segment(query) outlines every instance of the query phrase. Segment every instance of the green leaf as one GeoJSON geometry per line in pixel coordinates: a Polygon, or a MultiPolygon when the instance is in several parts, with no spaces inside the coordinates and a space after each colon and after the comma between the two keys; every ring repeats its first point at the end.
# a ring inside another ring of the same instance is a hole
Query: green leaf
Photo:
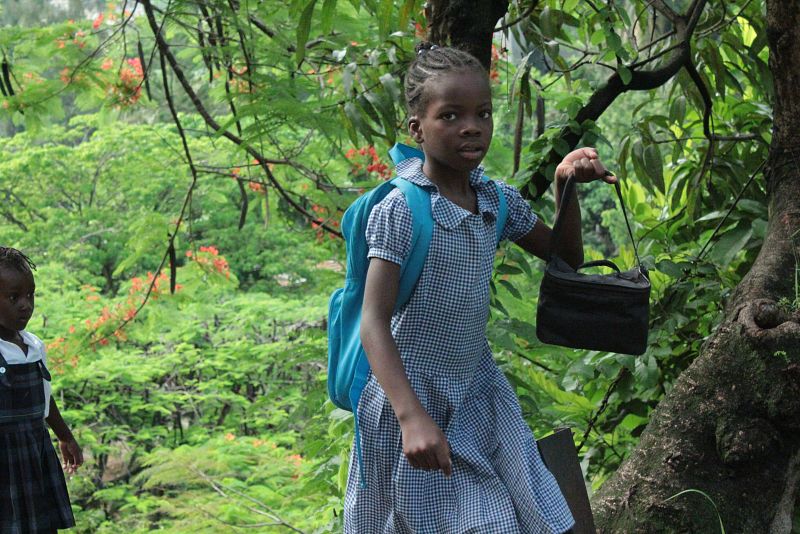
{"type": "Polygon", "coordinates": [[[380,0],[379,9],[377,15],[379,39],[382,41],[387,40],[391,26],[391,19],[394,8],[394,0],[380,0]]]}
{"type": "Polygon", "coordinates": [[[322,34],[328,34],[332,30],[337,0],[324,0],[321,15],[321,20],[320,24],[322,34]]]}
{"type": "Polygon", "coordinates": [[[744,224],[740,223],[740,225],[722,235],[717,242],[712,244],[709,255],[720,267],[727,267],[738,253],[745,247],[752,236],[753,230],[749,224],[744,224]]]}
{"type": "Polygon", "coordinates": [[[609,48],[618,54],[622,51],[622,43],[620,37],[613,30],[609,30],[611,31],[606,32],[606,40],[608,44],[609,48]]]}
{"type": "Polygon", "coordinates": [[[342,81],[345,95],[350,95],[353,90],[355,73],[357,69],[357,64],[354,62],[352,62],[347,64],[343,70],[342,75],[342,81]]]}
{"type": "Polygon", "coordinates": [[[496,271],[499,274],[510,274],[508,275],[520,274],[524,271],[516,266],[504,263],[497,266],[496,271]]]}
{"type": "Polygon", "coordinates": [[[669,117],[671,121],[679,125],[683,124],[686,114],[686,99],[684,95],[680,95],[673,99],[670,105],[670,110],[669,117]]]}
{"type": "Polygon", "coordinates": [[[631,149],[631,160],[633,164],[635,174],[639,181],[644,187],[649,189],[652,185],[649,179],[644,159],[644,146],[641,140],[638,139],[633,142],[631,149]]]}
{"type": "Polygon", "coordinates": [[[618,73],[623,84],[623,85],[627,86],[630,82],[632,78],[632,73],[628,67],[621,65],[618,70],[618,73]]]}
{"type": "Polygon", "coordinates": [[[539,27],[544,37],[551,39],[558,35],[557,24],[557,17],[548,5],[541,11],[539,18],[539,27]]]}
{"type": "Polygon", "coordinates": [[[663,163],[660,151],[657,145],[649,145],[644,150],[644,166],[649,177],[658,189],[663,193],[665,193],[665,185],[663,173],[663,163]]]}
{"type": "Polygon", "coordinates": [[[301,14],[296,31],[296,47],[295,56],[296,62],[299,66],[305,57],[306,45],[310,32],[312,17],[315,5],[317,0],[310,0],[306,5],[301,14]]]}
{"type": "Polygon", "coordinates": [[[532,385],[536,387],[560,404],[567,405],[572,405],[588,412],[593,410],[594,406],[589,400],[582,396],[574,393],[565,391],[556,383],[547,377],[545,374],[534,369],[530,369],[526,377],[531,381],[532,385]]]}
{"type": "Polygon", "coordinates": [[[631,143],[631,139],[629,135],[626,135],[623,139],[617,160],[617,167],[616,173],[619,178],[623,180],[627,179],[627,160],[628,160],[631,143]]]}
{"type": "Polygon", "coordinates": [[[522,300],[523,298],[521,294],[518,289],[511,284],[508,280],[500,279],[499,282],[511,295],[517,299],[522,300]]]}
{"type": "Polygon", "coordinates": [[[662,260],[656,263],[656,267],[659,271],[671,277],[676,279],[680,278],[683,274],[685,269],[689,268],[689,264],[685,262],[679,263],[674,262],[670,260],[662,260]]]}
{"type": "Polygon", "coordinates": [[[398,81],[393,75],[389,73],[385,73],[379,77],[379,79],[384,88],[387,92],[392,100],[393,101],[400,101],[402,95],[400,89],[398,81]]]}

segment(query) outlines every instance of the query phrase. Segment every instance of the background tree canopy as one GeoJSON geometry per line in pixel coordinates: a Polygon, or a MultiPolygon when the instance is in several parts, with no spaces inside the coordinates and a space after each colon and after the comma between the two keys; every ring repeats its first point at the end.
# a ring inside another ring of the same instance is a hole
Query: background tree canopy
{"type": "MultiPolygon", "coordinates": [[[[800,355],[799,213],[796,92],[798,12],[788,0],[730,2],[635,0],[604,3],[573,0],[520,1],[364,1],[143,0],[138,2],[4,2],[0,15],[1,243],[23,249],[38,263],[39,307],[30,329],[46,340],[62,408],[88,452],[88,465],[69,484],[81,531],[210,531],[319,532],[338,531],[353,421],[326,401],[324,320],[327,294],[343,280],[340,214],[359,193],[392,175],[385,152],[395,141],[406,141],[401,83],[416,40],[426,38],[467,48],[486,63],[493,81],[495,135],[486,170],[519,186],[545,221],[552,221],[552,196],[547,187],[557,161],[576,145],[592,145],[623,180],[623,195],[634,217],[637,242],[653,280],[649,349],[642,357],[543,346],[535,337],[534,315],[541,267],[511,245],[497,253],[489,338],[537,436],[564,425],[574,428],[599,527],[606,532],[716,531],[722,522],[732,532],[791,532],[796,498],[799,418],[797,360],[800,355]]],[[[634,263],[620,213],[607,187],[581,189],[588,257],[634,263]]]]}

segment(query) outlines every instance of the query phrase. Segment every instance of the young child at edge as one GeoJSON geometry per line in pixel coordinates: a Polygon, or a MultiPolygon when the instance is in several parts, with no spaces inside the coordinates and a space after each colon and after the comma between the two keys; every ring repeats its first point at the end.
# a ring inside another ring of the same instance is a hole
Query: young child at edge
{"type": "MultiPolygon", "coordinates": [[[[394,313],[401,264],[411,250],[411,213],[400,191],[394,190],[372,210],[366,232],[370,258],[361,319],[361,337],[372,371],[358,406],[365,486],[361,486],[355,460],[352,456],[345,500],[344,531],[354,534],[562,533],[572,528],[574,520],[554,478],[542,463],[533,434],[524,421],[515,392],[494,362],[485,334],[489,311],[489,286],[496,249],[495,221],[500,201],[495,184],[480,181],[484,170],[479,165],[488,150],[493,132],[491,92],[487,72],[475,58],[461,50],[421,43],[408,72],[405,87],[409,133],[423,150],[425,159],[411,158],[399,163],[396,174],[430,190],[434,231],[423,271],[408,304],[394,313]]],[[[502,235],[540,258],[547,256],[551,230],[537,219],[515,188],[498,181],[508,204],[508,218],[502,235]]],[[[571,175],[580,183],[601,179],[613,183],[592,147],[571,151],[555,169],[557,207],[565,180],[571,175]]],[[[579,204],[574,197],[567,208],[558,255],[575,267],[583,260],[579,204]]]]}
{"type": "Polygon", "coordinates": [[[66,471],[72,474],[83,462],[82,451],[62,417],[51,394],[50,375],[47,369],[44,345],[39,338],[24,330],[33,313],[35,285],[32,271],[36,267],[27,256],[13,248],[0,247],[0,534],[17,534],[50,533],[75,526],[63,471],[44,423],[48,424],[57,436],[66,471]]]}

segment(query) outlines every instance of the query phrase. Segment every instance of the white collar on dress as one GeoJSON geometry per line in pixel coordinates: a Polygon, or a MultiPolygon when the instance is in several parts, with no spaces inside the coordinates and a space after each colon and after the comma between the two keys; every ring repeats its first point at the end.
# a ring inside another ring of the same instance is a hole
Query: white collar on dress
{"type": "Polygon", "coordinates": [[[43,359],[43,343],[38,337],[24,330],[19,331],[24,343],[29,347],[27,356],[18,345],[7,341],[0,338],[0,351],[8,364],[23,363],[29,363],[41,360],[43,359]]]}
{"type": "MultiPolygon", "coordinates": [[[[457,227],[470,213],[440,195],[438,188],[422,171],[423,165],[423,160],[414,156],[398,163],[396,169],[397,176],[405,179],[419,186],[427,189],[431,192],[432,210],[432,218],[443,227],[450,229],[457,227]]],[[[476,192],[479,212],[483,215],[487,215],[496,220],[498,213],[497,189],[492,182],[484,179],[484,166],[478,166],[470,172],[469,178],[470,184],[476,192]],[[489,201],[492,196],[494,201],[489,201]]]]}

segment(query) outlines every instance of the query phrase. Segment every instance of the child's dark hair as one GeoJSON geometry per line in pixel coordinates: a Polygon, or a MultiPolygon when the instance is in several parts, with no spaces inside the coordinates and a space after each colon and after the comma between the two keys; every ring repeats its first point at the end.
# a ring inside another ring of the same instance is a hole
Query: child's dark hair
{"type": "Polygon", "coordinates": [[[408,109],[412,115],[423,113],[427,105],[427,100],[424,89],[425,83],[444,73],[462,70],[474,70],[488,76],[486,70],[477,58],[462,50],[451,47],[441,47],[428,42],[421,42],[415,47],[416,57],[410,65],[405,80],[405,96],[408,109]]]}
{"type": "Polygon", "coordinates": [[[31,272],[36,269],[36,266],[30,258],[20,251],[16,249],[8,247],[0,247],[0,268],[6,268],[13,269],[19,272],[26,273],[31,272]]]}

